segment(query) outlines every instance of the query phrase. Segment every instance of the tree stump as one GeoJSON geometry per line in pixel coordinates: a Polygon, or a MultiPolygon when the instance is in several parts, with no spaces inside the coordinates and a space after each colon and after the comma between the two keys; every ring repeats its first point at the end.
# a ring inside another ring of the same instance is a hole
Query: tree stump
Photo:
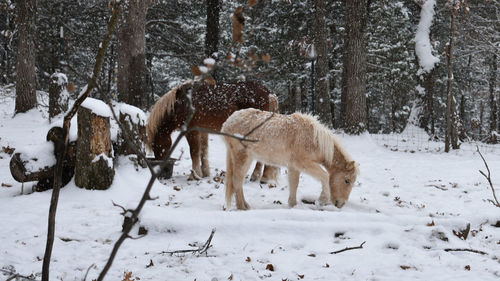
{"type": "Polygon", "coordinates": [[[68,80],[65,74],[56,72],[50,76],[49,93],[49,119],[51,119],[59,114],[65,112],[68,108],[69,93],[67,90],[68,80]]]}
{"type": "Polygon", "coordinates": [[[147,118],[145,113],[140,109],[136,107],[126,104],[121,104],[120,109],[120,113],[119,120],[124,128],[125,132],[124,133],[121,129],[118,135],[118,143],[117,154],[122,155],[126,155],[135,154],[134,150],[130,146],[127,142],[125,138],[125,133],[129,136],[135,146],[139,151],[145,155],[145,144],[147,141],[146,131],[145,126],[147,118]]]}
{"type": "MultiPolygon", "coordinates": [[[[64,135],[61,127],[52,127],[47,134],[46,140],[51,143],[42,144],[33,151],[23,151],[15,153],[10,160],[10,169],[12,177],[17,181],[22,183],[34,181],[38,181],[35,191],[43,191],[52,188],[54,175],[55,163],[58,153],[62,152],[61,144],[64,140],[64,135]]],[[[70,142],[63,163],[63,175],[62,180],[63,186],[70,182],[74,174],[75,160],[75,152],[76,142],[70,142]]]]}
{"type": "Polygon", "coordinates": [[[110,131],[110,118],[111,112],[105,103],[99,100],[87,98],[78,110],[78,134],[76,154],[75,181],[76,185],[83,188],[103,190],[108,188],[112,183],[114,176],[114,172],[112,154],[113,154],[110,131]]]}

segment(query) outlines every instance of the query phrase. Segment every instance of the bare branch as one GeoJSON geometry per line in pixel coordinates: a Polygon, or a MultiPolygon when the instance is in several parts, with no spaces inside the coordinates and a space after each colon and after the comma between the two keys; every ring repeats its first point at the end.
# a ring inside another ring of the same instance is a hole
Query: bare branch
{"type": "Polygon", "coordinates": [[[447,252],[460,251],[464,251],[471,252],[483,255],[487,255],[489,254],[483,251],[473,249],[461,248],[454,249],[452,248],[447,248],[443,250],[447,252]]]}
{"type": "Polygon", "coordinates": [[[86,281],[87,277],[89,273],[92,268],[96,268],[96,265],[95,264],[91,264],[93,265],[89,266],[83,279],[83,281],[86,281]]]}
{"type": "Polygon", "coordinates": [[[113,33],[118,21],[118,16],[120,12],[120,5],[122,1],[114,2],[112,14],[108,26],[108,30],[101,43],[101,46],[96,57],[96,62],[94,66],[92,79],[89,81],[86,92],[77,99],[69,112],[64,116],[63,126],[64,140],[55,146],[60,146],[61,150],[57,155],[56,166],[54,172],[54,180],[51,201],[49,209],[48,228],[47,239],[42,268],[42,281],[49,281],[49,273],[50,263],[54,239],[55,227],[55,220],[59,196],[59,192],[62,185],[63,162],[69,142],[69,131],[71,123],[71,120],[84,100],[89,96],[93,89],[97,84],[97,80],[113,33]]]}
{"type": "Polygon", "coordinates": [[[0,272],[2,272],[9,275],[9,277],[4,281],[17,280],[21,279],[24,280],[37,280],[32,276],[25,276],[8,270],[2,269],[0,269],[0,272]]]}
{"type": "Polygon", "coordinates": [[[479,171],[487,180],[491,189],[495,203],[493,200],[489,199],[487,200],[497,207],[499,207],[500,209],[500,203],[497,198],[496,195],[495,189],[492,182],[491,177],[491,175],[489,167],[484,157],[480,151],[478,146],[476,144],[477,151],[482,159],[484,164],[485,164],[488,174],[486,175],[483,171],[479,170],[479,171]]]}
{"type": "Polygon", "coordinates": [[[182,254],[189,253],[201,255],[202,254],[206,254],[208,250],[211,246],[211,242],[216,230],[217,229],[213,228],[210,235],[206,242],[201,246],[197,248],[193,249],[180,250],[172,251],[163,251],[159,254],[171,254],[169,255],[178,254],[182,254]]]}
{"type": "Polygon", "coordinates": [[[347,247],[341,250],[337,250],[337,251],[330,252],[330,254],[337,254],[345,251],[357,249],[362,249],[364,244],[367,242],[365,241],[361,243],[360,246],[352,247],[347,247]]]}

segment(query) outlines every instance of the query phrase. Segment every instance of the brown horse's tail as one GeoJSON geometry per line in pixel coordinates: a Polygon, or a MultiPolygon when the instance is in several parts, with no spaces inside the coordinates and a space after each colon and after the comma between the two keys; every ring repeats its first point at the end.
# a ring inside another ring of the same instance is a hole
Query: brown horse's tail
{"type": "Polygon", "coordinates": [[[279,113],[279,105],[277,96],[273,94],[270,94],[269,97],[269,107],[268,111],[276,113],[279,113]]]}
{"type": "Polygon", "coordinates": [[[234,189],[232,180],[233,172],[233,163],[232,159],[231,150],[226,142],[227,147],[226,158],[226,170],[225,187],[225,191],[226,207],[228,210],[231,206],[232,197],[234,193],[234,189]]]}
{"type": "Polygon", "coordinates": [[[164,95],[156,102],[152,108],[151,113],[147,121],[146,131],[148,138],[147,146],[151,151],[155,137],[165,116],[165,115],[169,115],[173,112],[176,99],[176,94],[180,87],[181,87],[188,83],[192,83],[190,80],[174,88],[164,95]]]}

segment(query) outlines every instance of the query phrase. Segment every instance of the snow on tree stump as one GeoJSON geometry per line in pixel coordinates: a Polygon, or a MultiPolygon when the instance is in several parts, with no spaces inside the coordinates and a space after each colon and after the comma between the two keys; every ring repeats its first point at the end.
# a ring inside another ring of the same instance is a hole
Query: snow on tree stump
{"type": "Polygon", "coordinates": [[[139,151],[145,155],[145,144],[147,140],[146,131],[145,126],[147,118],[145,113],[140,109],[134,106],[126,104],[120,104],[120,113],[119,120],[126,132],[120,131],[118,135],[118,142],[117,155],[126,155],[135,154],[134,150],[130,146],[125,139],[125,134],[128,134],[130,138],[135,146],[139,151]]]}
{"type": "Polygon", "coordinates": [[[68,108],[69,93],[67,89],[68,84],[68,80],[66,75],[62,73],[58,73],[56,72],[50,76],[49,89],[49,119],[51,119],[59,114],[65,112],[68,108]]]}
{"type": "Polygon", "coordinates": [[[105,103],[97,99],[87,98],[82,104],[78,111],[78,134],[76,154],[75,181],[76,185],[83,188],[103,190],[108,188],[112,183],[114,176],[114,171],[112,155],[113,154],[110,130],[110,120],[111,112],[105,103]]]}

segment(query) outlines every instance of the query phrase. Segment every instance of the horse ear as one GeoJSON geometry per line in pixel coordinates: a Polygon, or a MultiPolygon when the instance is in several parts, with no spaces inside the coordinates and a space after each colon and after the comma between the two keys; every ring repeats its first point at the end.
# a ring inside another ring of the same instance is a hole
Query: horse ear
{"type": "Polygon", "coordinates": [[[347,163],[346,166],[346,170],[351,171],[356,168],[358,164],[354,161],[351,161],[347,163]]]}

